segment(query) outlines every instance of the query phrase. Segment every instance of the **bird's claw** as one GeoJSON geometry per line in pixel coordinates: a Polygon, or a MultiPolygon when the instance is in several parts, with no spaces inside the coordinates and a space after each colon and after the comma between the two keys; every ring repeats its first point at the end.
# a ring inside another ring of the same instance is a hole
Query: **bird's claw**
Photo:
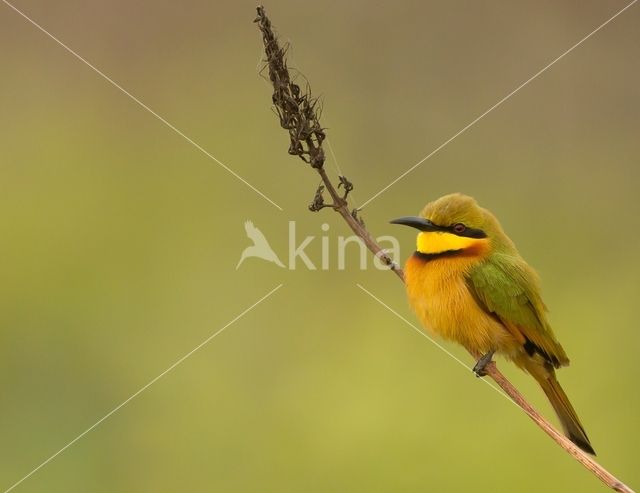
{"type": "Polygon", "coordinates": [[[487,375],[487,371],[486,370],[487,366],[491,363],[493,355],[496,350],[491,350],[485,354],[480,357],[472,369],[476,377],[483,377],[487,375]]]}

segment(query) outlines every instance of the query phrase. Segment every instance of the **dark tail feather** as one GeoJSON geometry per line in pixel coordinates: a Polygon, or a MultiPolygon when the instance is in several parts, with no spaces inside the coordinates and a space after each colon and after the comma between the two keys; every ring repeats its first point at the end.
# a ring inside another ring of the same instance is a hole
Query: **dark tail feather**
{"type": "Polygon", "coordinates": [[[546,375],[536,378],[550,401],[561,423],[567,437],[575,444],[584,451],[595,456],[595,452],[577,415],[567,396],[561,387],[555,376],[555,372],[552,371],[546,375]]]}

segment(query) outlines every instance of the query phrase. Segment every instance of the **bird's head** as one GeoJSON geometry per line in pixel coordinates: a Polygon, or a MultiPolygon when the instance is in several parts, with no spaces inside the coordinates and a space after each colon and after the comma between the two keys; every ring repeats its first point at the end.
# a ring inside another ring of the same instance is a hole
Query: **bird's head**
{"type": "Polygon", "coordinates": [[[447,195],[427,204],[419,216],[411,216],[395,219],[390,223],[410,226],[419,230],[417,238],[417,253],[433,257],[463,253],[474,255],[486,254],[494,247],[501,244],[510,243],[497,220],[492,213],[478,205],[474,198],[456,193],[447,195]]]}

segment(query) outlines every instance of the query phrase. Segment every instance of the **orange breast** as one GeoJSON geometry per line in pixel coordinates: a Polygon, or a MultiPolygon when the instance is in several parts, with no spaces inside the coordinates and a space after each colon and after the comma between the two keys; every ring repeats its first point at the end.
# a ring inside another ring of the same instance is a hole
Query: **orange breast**
{"type": "Polygon", "coordinates": [[[465,279],[467,272],[483,258],[475,256],[466,256],[444,257],[426,261],[417,256],[412,256],[407,261],[405,269],[407,291],[410,303],[423,325],[428,329],[444,338],[458,342],[472,352],[484,354],[492,349],[511,354],[518,348],[516,342],[503,326],[480,307],[467,287],[465,279]]]}

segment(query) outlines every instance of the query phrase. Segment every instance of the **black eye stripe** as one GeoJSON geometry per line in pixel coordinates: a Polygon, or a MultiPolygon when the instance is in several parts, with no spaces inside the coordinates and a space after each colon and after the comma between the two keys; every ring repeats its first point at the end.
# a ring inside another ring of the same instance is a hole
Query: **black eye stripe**
{"type": "Polygon", "coordinates": [[[457,232],[454,230],[455,226],[462,223],[457,223],[450,226],[436,226],[441,231],[446,232],[462,237],[466,237],[480,239],[487,238],[487,234],[483,230],[476,228],[465,227],[465,230],[461,232],[457,232]]]}
{"type": "Polygon", "coordinates": [[[480,239],[488,237],[487,236],[487,235],[484,231],[480,229],[472,228],[467,227],[463,233],[453,233],[459,236],[467,237],[480,239]]]}

